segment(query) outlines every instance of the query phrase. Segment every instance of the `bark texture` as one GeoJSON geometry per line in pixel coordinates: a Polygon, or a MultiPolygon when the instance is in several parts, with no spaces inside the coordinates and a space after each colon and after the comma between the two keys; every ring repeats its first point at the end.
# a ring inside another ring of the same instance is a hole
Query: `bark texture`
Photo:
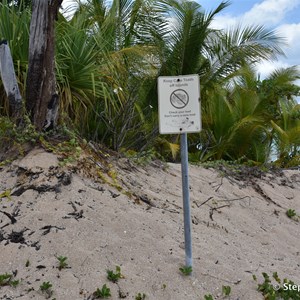
{"type": "Polygon", "coordinates": [[[3,85],[9,101],[10,112],[13,117],[17,117],[20,115],[22,104],[22,99],[16,78],[14,68],[13,62],[11,54],[10,49],[5,40],[0,41],[0,73],[3,85]]]}
{"type": "Polygon", "coordinates": [[[47,129],[51,127],[55,127],[57,117],[58,105],[58,96],[56,92],[55,63],[55,33],[54,29],[57,16],[58,10],[63,0],[32,0],[32,14],[30,28],[29,55],[29,62],[26,86],[26,108],[30,115],[31,119],[37,130],[47,129]]]}

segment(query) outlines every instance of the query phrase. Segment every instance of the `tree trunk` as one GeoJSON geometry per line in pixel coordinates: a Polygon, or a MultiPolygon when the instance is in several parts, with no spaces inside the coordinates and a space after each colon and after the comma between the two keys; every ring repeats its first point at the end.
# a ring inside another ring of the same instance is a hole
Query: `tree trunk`
{"type": "Polygon", "coordinates": [[[58,96],[56,92],[55,63],[55,34],[54,27],[59,7],[63,0],[32,0],[32,14],[30,28],[29,55],[29,62],[26,86],[26,108],[30,115],[30,117],[37,130],[48,129],[55,126],[57,117],[58,107],[58,96]]]}
{"type": "Polygon", "coordinates": [[[9,46],[7,45],[7,41],[3,40],[4,41],[0,41],[0,73],[4,88],[8,98],[9,103],[10,113],[14,118],[18,118],[20,115],[22,104],[22,98],[19,89],[15,74],[13,62],[9,46]]]}

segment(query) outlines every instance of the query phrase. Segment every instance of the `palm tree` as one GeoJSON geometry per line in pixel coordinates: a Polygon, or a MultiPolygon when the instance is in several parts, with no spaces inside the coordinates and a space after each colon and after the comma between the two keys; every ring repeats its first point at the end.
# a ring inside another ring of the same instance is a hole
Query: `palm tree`
{"type": "Polygon", "coordinates": [[[281,114],[280,104],[280,100],[284,99],[286,102],[290,102],[295,103],[295,97],[300,95],[300,90],[299,86],[295,85],[295,81],[300,78],[300,73],[296,65],[291,67],[278,69],[273,72],[265,79],[261,81],[259,79],[257,88],[259,95],[262,100],[260,109],[264,110],[265,116],[271,119],[275,120],[279,118],[281,114]]]}
{"type": "Polygon", "coordinates": [[[263,117],[257,109],[259,103],[259,99],[254,90],[249,89],[244,86],[237,85],[230,90],[220,88],[209,93],[209,100],[203,110],[203,129],[199,138],[195,141],[200,152],[196,152],[199,156],[200,160],[222,159],[231,160],[236,160],[242,158],[245,160],[251,160],[263,163],[266,159],[268,142],[268,134],[263,117]]]}
{"type": "MultiPolygon", "coordinates": [[[[296,94],[296,87],[292,85],[292,70],[286,70],[286,75],[271,77],[264,81],[258,81],[251,65],[264,59],[272,59],[276,56],[282,54],[281,48],[282,40],[273,31],[269,31],[260,26],[236,27],[227,31],[214,29],[211,24],[215,16],[229,5],[228,1],[223,2],[213,11],[206,13],[197,2],[182,0],[113,0],[110,4],[104,0],[89,0],[85,2],[79,2],[79,7],[73,18],[67,19],[60,14],[56,29],[57,49],[56,66],[58,89],[61,99],[61,109],[64,120],[69,119],[82,134],[89,139],[103,142],[114,149],[129,148],[138,151],[154,146],[160,151],[174,157],[178,148],[178,136],[158,136],[158,122],[156,80],[159,75],[200,74],[203,127],[202,133],[189,135],[190,150],[202,159],[236,159],[242,156],[246,159],[262,162],[266,161],[272,146],[280,144],[275,124],[283,129],[281,121],[283,109],[280,101],[296,94]],[[275,125],[270,124],[272,119],[275,125]]],[[[4,15],[0,20],[0,34],[9,28],[11,33],[16,34],[15,28],[23,28],[24,34],[17,38],[14,34],[11,39],[14,46],[28,37],[28,28],[30,13],[24,20],[27,26],[19,26],[19,20],[15,19],[13,28],[11,21],[12,7],[0,5],[4,15]]],[[[26,55],[19,53],[18,47],[12,47],[15,61],[24,61],[19,69],[26,74],[27,47],[26,55]]],[[[29,12],[25,10],[20,16],[29,12]]]]}
{"type": "Polygon", "coordinates": [[[98,63],[102,77],[103,82],[110,87],[107,91],[106,96],[108,101],[99,100],[96,108],[97,112],[94,119],[94,129],[97,123],[97,130],[98,134],[97,138],[101,137],[101,141],[107,143],[117,150],[122,146],[137,148],[141,148],[144,144],[148,136],[154,134],[145,120],[149,120],[150,107],[144,105],[143,101],[145,93],[145,87],[149,81],[154,82],[156,75],[156,68],[152,59],[155,55],[154,37],[154,33],[157,35],[164,26],[165,21],[162,20],[155,5],[155,1],[139,1],[119,0],[113,1],[110,7],[103,9],[102,2],[99,9],[93,5],[93,12],[97,11],[101,14],[97,16],[91,12],[91,8],[89,5],[89,12],[92,17],[92,30],[98,53],[98,63]],[[138,129],[139,133],[135,133],[138,129]]]}
{"type": "Polygon", "coordinates": [[[299,165],[300,161],[300,105],[298,104],[281,100],[280,102],[281,116],[280,120],[275,121],[271,120],[271,124],[274,130],[273,134],[274,138],[274,144],[276,145],[277,153],[277,162],[281,167],[288,166],[299,165]]]}
{"type": "Polygon", "coordinates": [[[262,109],[266,117],[271,122],[272,136],[272,144],[275,148],[275,153],[277,154],[278,162],[282,166],[288,163],[293,164],[299,164],[299,150],[300,142],[299,138],[300,122],[300,107],[295,98],[300,95],[300,86],[295,85],[295,81],[300,78],[300,73],[297,67],[293,65],[293,67],[277,69],[273,72],[264,80],[259,84],[258,88],[259,94],[262,100],[261,103],[262,109]]]}
{"type": "Polygon", "coordinates": [[[269,161],[275,146],[280,157],[290,157],[295,156],[298,148],[297,139],[298,124],[296,121],[299,108],[295,99],[295,96],[299,95],[299,88],[292,83],[299,77],[299,71],[294,67],[274,71],[267,79],[262,82],[257,79],[255,71],[247,65],[246,65],[238,71],[232,74],[232,78],[227,88],[222,87],[217,90],[210,91],[208,95],[209,100],[204,107],[203,116],[203,131],[200,136],[198,144],[196,138],[195,143],[201,150],[201,159],[223,159],[236,160],[242,158],[261,163],[265,163],[269,161]]]}
{"type": "MultiPolygon", "coordinates": [[[[229,148],[237,133],[241,136],[249,136],[245,130],[250,124],[252,136],[263,129],[254,124],[256,119],[262,117],[256,115],[250,118],[246,115],[241,115],[233,110],[241,109],[237,104],[233,105],[227,98],[226,87],[232,83],[233,78],[237,76],[243,66],[250,65],[266,59],[272,59],[283,53],[280,46],[284,41],[272,31],[268,31],[261,26],[250,26],[243,28],[239,26],[226,31],[213,29],[212,24],[214,17],[228,6],[229,2],[223,2],[214,10],[208,13],[204,12],[199,4],[189,1],[170,0],[160,1],[162,8],[169,17],[169,31],[164,34],[159,41],[160,50],[158,58],[158,75],[200,74],[202,111],[203,119],[204,141],[199,141],[199,135],[189,135],[190,144],[200,146],[204,143],[211,150],[212,144],[220,146],[215,155],[209,154],[217,158],[225,157],[229,159],[233,157],[229,148]],[[215,137],[211,135],[212,126],[222,127],[215,137]],[[229,127],[224,126],[225,122],[229,127]],[[209,119],[213,116],[214,120],[209,119]],[[218,116],[219,120],[214,119],[218,116]]],[[[148,94],[148,102],[156,108],[156,85],[154,82],[148,94]]],[[[247,103],[246,93],[238,103],[247,103]]],[[[173,142],[177,137],[165,137],[173,142]]],[[[252,107],[258,106],[258,100],[257,103],[248,105],[252,107]]],[[[249,143],[243,147],[248,149],[249,143]]],[[[239,92],[235,91],[236,98],[239,92]]],[[[232,150],[237,150],[233,146],[232,150]]]]}
{"type": "Polygon", "coordinates": [[[212,37],[206,42],[210,51],[207,51],[199,72],[201,74],[202,84],[202,97],[204,102],[206,99],[205,94],[206,90],[213,88],[215,84],[223,84],[231,80],[232,77],[236,76],[235,72],[246,65],[253,65],[264,60],[270,60],[274,59],[279,55],[283,55],[283,52],[280,46],[284,44],[284,39],[276,34],[276,32],[267,30],[262,26],[250,25],[243,27],[240,25],[225,31],[220,31],[217,36],[212,37]]]}

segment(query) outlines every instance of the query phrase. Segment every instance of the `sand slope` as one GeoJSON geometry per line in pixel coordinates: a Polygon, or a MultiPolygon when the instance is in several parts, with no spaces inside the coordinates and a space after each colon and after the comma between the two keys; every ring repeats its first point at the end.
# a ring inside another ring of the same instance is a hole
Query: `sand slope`
{"type": "MultiPolygon", "coordinates": [[[[11,189],[11,198],[3,197],[0,201],[0,274],[14,273],[21,283],[16,287],[0,286],[0,299],[44,299],[48,297],[38,289],[43,282],[51,282],[53,293],[49,299],[63,300],[92,299],[93,292],[105,284],[111,289],[112,299],[134,299],[138,293],[146,293],[146,299],[161,300],[204,299],[204,295],[210,294],[221,300],[221,285],[230,285],[232,289],[230,299],[256,300],[264,297],[256,291],[257,285],[252,278],[253,273],[262,281],[261,272],[277,272],[281,278],[287,277],[300,285],[300,222],[288,218],[285,213],[287,209],[294,209],[300,215],[300,170],[288,170],[273,174],[243,175],[236,177],[212,169],[190,166],[190,192],[192,209],[194,270],[192,276],[184,277],[179,271],[185,260],[183,237],[183,221],[180,165],[154,162],[145,167],[135,165],[127,159],[112,158],[98,177],[107,178],[110,184],[97,179],[97,170],[82,172],[80,167],[60,167],[56,156],[41,149],[34,149],[25,157],[0,169],[0,195],[11,189]],[[106,279],[106,269],[114,270],[119,265],[124,276],[117,284],[106,279]],[[68,268],[58,270],[58,255],[67,257],[68,268]],[[111,177],[103,176],[109,167],[111,177]]],[[[92,160],[94,165],[101,169],[101,164],[92,160]]],[[[87,163],[82,169],[90,170],[87,163]]]]}

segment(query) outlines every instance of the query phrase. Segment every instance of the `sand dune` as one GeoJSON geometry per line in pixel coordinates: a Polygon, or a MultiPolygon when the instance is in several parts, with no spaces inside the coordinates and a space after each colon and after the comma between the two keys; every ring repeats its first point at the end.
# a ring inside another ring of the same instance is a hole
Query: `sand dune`
{"type": "Polygon", "coordinates": [[[48,299],[66,300],[93,299],[93,293],[105,283],[111,290],[111,299],[136,299],[138,293],[147,295],[145,299],[161,300],[204,299],[204,295],[211,294],[217,299],[222,299],[222,285],[231,286],[230,299],[256,300],[264,298],[257,290],[257,284],[252,277],[253,273],[262,282],[262,272],[272,273],[276,271],[281,278],[288,278],[300,285],[300,222],[287,217],[286,210],[293,209],[300,215],[300,170],[286,170],[268,173],[245,171],[241,173],[190,166],[190,189],[193,230],[193,275],[184,277],[178,269],[185,263],[180,165],[153,162],[146,166],[140,166],[125,158],[119,159],[112,157],[105,164],[87,156],[75,164],[61,167],[56,156],[37,148],[24,157],[1,168],[0,177],[0,250],[0,274],[15,274],[14,280],[21,280],[16,287],[5,285],[0,287],[0,299],[48,299]],[[121,267],[122,278],[115,284],[107,279],[106,269],[115,271],[116,265],[121,267]],[[40,288],[43,282],[51,282],[53,294],[43,293],[40,288]],[[58,269],[58,256],[67,257],[67,268],[58,269]]]}

